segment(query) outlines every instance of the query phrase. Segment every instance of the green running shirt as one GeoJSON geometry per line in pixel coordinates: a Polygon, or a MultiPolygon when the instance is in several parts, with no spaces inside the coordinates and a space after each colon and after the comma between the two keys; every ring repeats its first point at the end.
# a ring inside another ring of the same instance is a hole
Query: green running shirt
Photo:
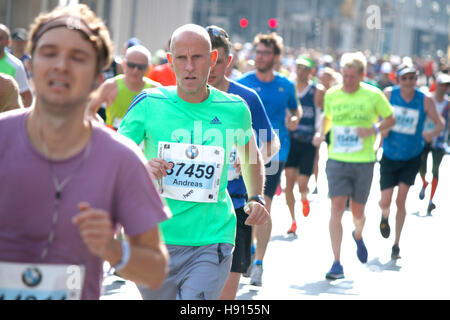
{"type": "Polygon", "coordinates": [[[17,82],[19,88],[19,92],[22,93],[29,90],[29,84],[27,78],[25,69],[22,61],[17,58],[12,54],[8,52],[4,52],[4,57],[0,59],[0,72],[7,74],[15,78],[17,82]]]}
{"type": "Polygon", "coordinates": [[[184,101],[178,96],[176,86],[146,89],[132,103],[118,131],[138,144],[144,141],[144,152],[148,160],[158,156],[158,145],[160,141],[175,143],[180,143],[209,146],[219,146],[224,148],[223,167],[221,175],[217,203],[205,202],[193,202],[164,198],[172,213],[172,218],[160,224],[165,243],[173,245],[200,246],[216,243],[229,243],[234,245],[236,229],[236,218],[231,200],[227,191],[227,172],[233,144],[246,145],[253,134],[251,124],[251,117],[248,107],[242,99],[235,95],[225,93],[209,86],[209,97],[203,102],[194,104],[184,101]]]}
{"type": "Polygon", "coordinates": [[[378,121],[379,116],[385,118],[390,116],[393,112],[391,105],[381,90],[371,85],[361,82],[360,87],[356,92],[350,94],[343,91],[341,85],[330,88],[326,93],[324,99],[324,114],[332,123],[330,137],[330,144],[328,148],[328,158],[339,161],[358,163],[363,163],[374,162],[376,158],[374,147],[376,136],[371,135],[363,139],[357,137],[354,128],[359,127],[369,128],[378,121]]]}

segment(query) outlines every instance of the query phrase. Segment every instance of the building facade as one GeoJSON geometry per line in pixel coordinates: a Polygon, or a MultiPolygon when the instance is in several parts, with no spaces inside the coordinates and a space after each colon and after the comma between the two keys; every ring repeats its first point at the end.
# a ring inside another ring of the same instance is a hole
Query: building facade
{"type": "Polygon", "coordinates": [[[110,30],[118,54],[122,53],[124,43],[132,36],[139,37],[152,52],[165,47],[173,30],[180,25],[191,22],[206,26],[216,24],[228,30],[234,42],[251,42],[257,33],[275,31],[283,36],[285,45],[294,48],[314,48],[326,52],[335,52],[353,50],[369,50],[373,53],[385,54],[390,53],[401,55],[435,56],[438,51],[448,52],[449,38],[450,4],[449,0],[244,0],[69,0],[0,0],[0,21],[11,29],[28,26],[39,12],[51,10],[58,5],[64,5],[74,2],[86,3],[105,21],[110,30]],[[268,19],[274,19],[278,22],[275,28],[268,27],[268,19]],[[248,24],[245,28],[240,25],[240,19],[246,19],[248,24]]]}
{"type": "Polygon", "coordinates": [[[193,0],[30,0],[0,0],[0,22],[8,26],[11,31],[16,28],[21,27],[28,29],[34,18],[41,12],[49,11],[59,5],[67,5],[71,3],[85,3],[100,17],[104,20],[110,31],[112,39],[115,45],[115,54],[123,54],[124,45],[130,37],[138,37],[153,53],[166,47],[169,38],[172,32],[180,25],[191,22],[192,14],[193,0]]]}
{"type": "Polygon", "coordinates": [[[450,4],[449,0],[287,0],[194,0],[193,21],[202,25],[215,24],[225,27],[230,33],[234,41],[251,42],[256,33],[275,31],[283,36],[285,44],[293,48],[314,48],[327,51],[369,50],[373,53],[385,54],[390,53],[401,55],[436,55],[437,50],[448,51],[449,38],[450,4]],[[277,27],[273,29],[268,26],[268,21],[271,17],[278,20],[277,27]],[[247,19],[248,25],[243,29],[239,23],[240,19],[247,19]]]}

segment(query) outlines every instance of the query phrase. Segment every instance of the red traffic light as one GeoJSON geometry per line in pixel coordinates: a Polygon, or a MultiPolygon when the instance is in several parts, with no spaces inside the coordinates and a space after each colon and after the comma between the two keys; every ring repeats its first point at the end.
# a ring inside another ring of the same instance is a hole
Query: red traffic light
{"type": "Polygon", "coordinates": [[[268,23],[269,27],[273,29],[277,27],[278,23],[277,19],[273,18],[272,18],[268,20],[268,23]]]}
{"type": "Polygon", "coordinates": [[[241,18],[243,19],[240,19],[239,23],[241,28],[246,28],[248,25],[248,20],[245,18],[241,18]]]}

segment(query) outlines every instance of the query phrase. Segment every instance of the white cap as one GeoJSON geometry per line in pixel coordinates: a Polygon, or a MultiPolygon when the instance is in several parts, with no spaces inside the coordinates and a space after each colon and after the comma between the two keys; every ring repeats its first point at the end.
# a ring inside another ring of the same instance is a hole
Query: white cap
{"type": "Polygon", "coordinates": [[[388,62],[383,62],[381,66],[381,71],[382,73],[386,73],[388,74],[392,72],[392,65],[388,62]]]}
{"type": "Polygon", "coordinates": [[[437,81],[438,84],[449,84],[450,82],[450,76],[449,74],[441,73],[437,76],[436,82],[437,81]]]}

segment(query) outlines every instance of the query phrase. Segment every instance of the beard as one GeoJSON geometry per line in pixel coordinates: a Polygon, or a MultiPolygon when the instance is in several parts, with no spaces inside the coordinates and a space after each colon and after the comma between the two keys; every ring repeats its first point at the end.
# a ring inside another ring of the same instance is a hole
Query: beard
{"type": "Polygon", "coordinates": [[[273,61],[267,63],[262,65],[258,64],[256,66],[256,70],[259,72],[264,73],[272,70],[274,66],[275,62],[273,61]]]}

